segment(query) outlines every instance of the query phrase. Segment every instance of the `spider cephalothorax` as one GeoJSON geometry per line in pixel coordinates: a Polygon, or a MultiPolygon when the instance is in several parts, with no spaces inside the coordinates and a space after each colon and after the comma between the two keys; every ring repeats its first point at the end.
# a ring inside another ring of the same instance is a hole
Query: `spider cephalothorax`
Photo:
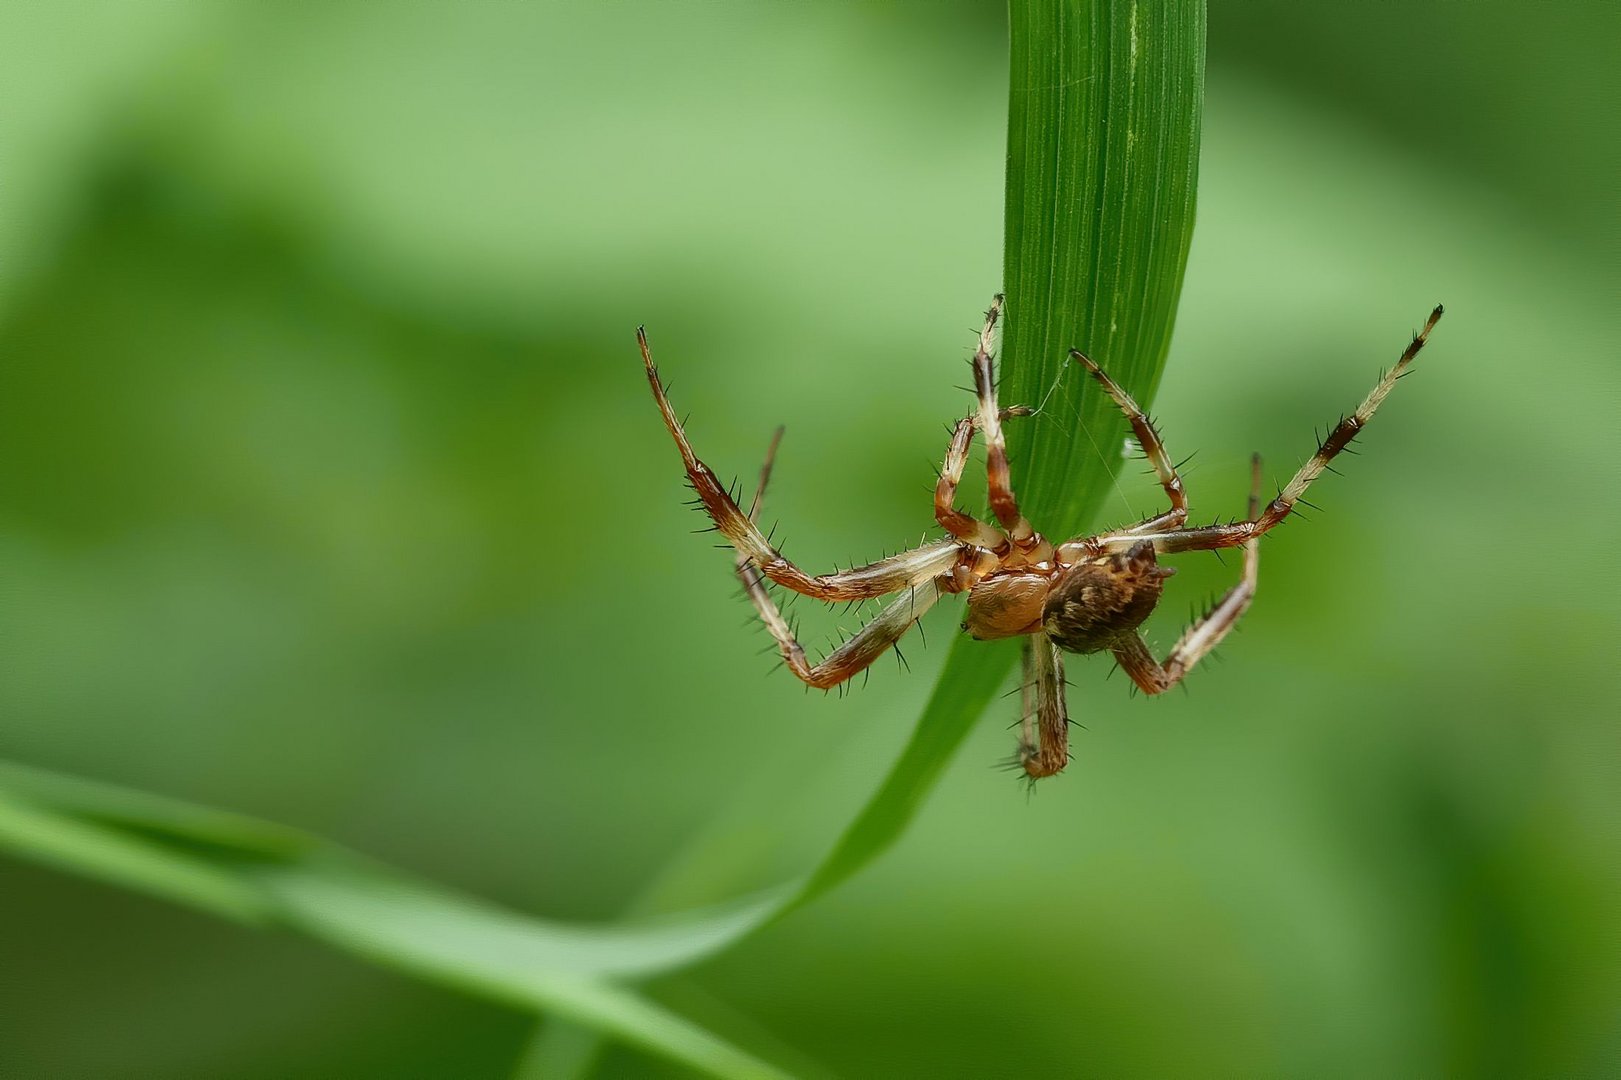
{"type": "Polygon", "coordinates": [[[1068,763],[1068,723],[1060,650],[1084,654],[1109,651],[1138,687],[1152,695],[1171,688],[1230,631],[1255,594],[1259,537],[1286,519],[1307,489],[1360,432],[1424,344],[1443,311],[1437,306],[1401,356],[1354,412],[1338,421],[1311,457],[1263,511],[1259,504],[1260,460],[1254,458],[1248,517],[1229,524],[1187,527],[1187,495],[1152,422],[1123,389],[1083,353],[1071,352],[1124,412],[1170,503],[1169,510],[1128,527],[1053,545],[1021,515],[1011,485],[1001,421],[1032,412],[1021,405],[1002,410],[997,404],[991,346],[1003,302],[998,295],[987,315],[974,360],[978,408],[955,425],[935,494],[935,518],[950,536],[866,566],[824,575],[810,576],[785,558],[755,524],[778,442],[774,438],[747,514],[693,450],[660,382],[643,330],[637,333],[652,391],[681,454],[700,505],[737,552],[736,572],[774,639],[785,665],[808,685],[829,689],[860,673],[900,639],[943,594],[968,593],[964,630],[978,639],[1024,637],[1023,713],[1017,763],[1032,780],[1055,774],[1068,763]],[[1228,547],[1244,549],[1242,579],[1180,637],[1163,662],[1155,659],[1137,630],[1161,598],[1164,580],[1175,571],[1157,561],[1160,555],[1228,547]],[[811,664],[766,587],[766,580],[825,601],[851,601],[902,594],[819,663],[811,664]],[[982,434],[987,448],[988,494],[995,527],[954,508],[955,495],[975,432],[982,434]]]}

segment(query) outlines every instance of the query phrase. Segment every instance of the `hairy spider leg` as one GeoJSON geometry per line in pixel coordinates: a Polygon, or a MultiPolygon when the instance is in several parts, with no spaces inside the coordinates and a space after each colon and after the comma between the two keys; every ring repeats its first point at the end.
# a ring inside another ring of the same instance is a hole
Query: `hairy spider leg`
{"type": "Polygon", "coordinates": [[[1146,532],[1178,527],[1185,523],[1189,510],[1183,483],[1166,451],[1160,434],[1152,420],[1126,391],[1113,380],[1101,367],[1080,351],[1071,349],[1070,357],[1084,365],[1126,417],[1138,442],[1152,466],[1171,505],[1168,511],[1146,520],[1124,531],[1129,533],[1146,532]]]}
{"type": "Polygon", "coordinates": [[[643,328],[638,328],[637,337],[644,360],[648,381],[665,422],[681,454],[689,480],[704,509],[722,535],[771,580],[801,594],[828,601],[858,600],[886,595],[949,572],[959,558],[961,547],[956,539],[937,541],[864,566],[824,575],[809,575],[782,555],[761,532],[753,519],[744,513],[713,471],[697,457],[660,381],[643,328]]]}
{"type": "Polygon", "coordinates": [[[1149,539],[1160,554],[1241,546],[1252,538],[1259,537],[1285,520],[1313,481],[1319,478],[1332,462],[1368,424],[1378,408],[1427,342],[1428,336],[1443,314],[1443,307],[1436,307],[1392,368],[1384,374],[1360,405],[1350,415],[1344,416],[1263,512],[1250,514],[1248,521],[1183,528],[1145,534],[1130,530],[1071,540],[1059,546],[1059,558],[1068,563],[1128,549],[1139,540],[1149,539]]]}
{"type": "Polygon", "coordinates": [[[1044,633],[1026,636],[1023,648],[1023,669],[1022,712],[1020,741],[1015,761],[1031,781],[1055,775],[1068,764],[1068,717],[1065,699],[1065,680],[1060,650],[1044,633]]]}
{"type": "MultiPolygon", "coordinates": [[[[958,421],[954,428],[935,491],[935,514],[937,522],[950,533],[965,542],[981,548],[993,550],[1008,547],[1008,538],[999,530],[955,508],[954,501],[968,457],[969,448],[977,426],[976,417],[970,416],[958,421]]],[[[1017,414],[1017,410],[1004,410],[1002,416],[1017,414]]]]}
{"type": "Polygon", "coordinates": [[[1021,514],[1011,484],[1010,471],[1001,423],[1002,413],[998,405],[993,361],[991,351],[993,337],[1005,298],[999,293],[993,299],[972,361],[978,400],[978,426],[983,433],[987,449],[988,497],[993,514],[1015,548],[1024,553],[1027,561],[1036,562],[1052,558],[1052,549],[1021,514]]]}
{"type": "MultiPolygon", "coordinates": [[[[950,533],[967,543],[989,550],[1006,550],[1009,546],[1009,538],[999,530],[955,508],[955,498],[967,460],[973,437],[979,426],[977,411],[957,422],[953,429],[935,492],[935,512],[937,522],[950,533]]],[[[1035,415],[1035,410],[1026,405],[1001,408],[998,413],[998,420],[1035,415]]]]}
{"type": "MultiPolygon", "coordinates": [[[[916,584],[882,610],[880,614],[816,665],[810,664],[792,629],[766,588],[764,578],[748,555],[738,551],[735,570],[758,613],[775,640],[784,663],[797,677],[812,687],[828,689],[841,684],[871,665],[902,637],[941,596],[940,583],[930,580],[916,584]]],[[[780,426],[774,435],[763,464],[749,515],[750,522],[758,516],[783,431],[780,426]]]]}
{"type": "Polygon", "coordinates": [[[1443,314],[1443,308],[1438,305],[1403,352],[1396,365],[1384,374],[1367,396],[1349,416],[1343,417],[1321,444],[1312,457],[1301,468],[1257,520],[1261,533],[1283,520],[1291,511],[1309,485],[1325,471],[1334,457],[1344,450],[1369,421],[1424,346],[1431,331],[1443,314]]]}
{"type": "Polygon", "coordinates": [[[811,665],[792,628],[783,617],[765,587],[763,576],[748,562],[739,569],[739,576],[762,619],[775,640],[784,663],[794,675],[810,686],[822,689],[835,687],[863,671],[894,646],[939,599],[942,594],[939,581],[930,580],[911,587],[889,604],[874,618],[820,662],[811,665]]]}
{"type": "MultiPolygon", "coordinates": [[[[1121,667],[1146,694],[1159,694],[1174,686],[1229,633],[1252,602],[1257,587],[1259,538],[1252,535],[1243,545],[1243,569],[1241,581],[1227,592],[1206,615],[1189,626],[1163,662],[1156,662],[1140,633],[1134,633],[1113,651],[1121,667]]],[[[1248,505],[1249,517],[1254,520],[1259,510],[1261,471],[1260,455],[1252,456],[1252,482],[1248,505]]]]}

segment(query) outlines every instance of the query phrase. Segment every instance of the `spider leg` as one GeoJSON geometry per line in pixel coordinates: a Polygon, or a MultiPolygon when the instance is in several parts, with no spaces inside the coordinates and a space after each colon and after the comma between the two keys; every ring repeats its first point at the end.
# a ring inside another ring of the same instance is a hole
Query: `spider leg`
{"type": "Polygon", "coordinates": [[[784,663],[797,677],[812,687],[830,689],[860,673],[885,653],[937,602],[941,595],[940,583],[931,579],[912,586],[888,605],[859,631],[845,641],[819,663],[810,664],[790,625],[783,616],[766,588],[763,575],[748,560],[740,558],[737,573],[756,608],[775,640],[784,663]]]}
{"type": "MultiPolygon", "coordinates": [[[[1206,615],[1189,626],[1163,662],[1155,661],[1140,633],[1135,632],[1113,651],[1121,667],[1146,694],[1159,694],[1174,686],[1229,633],[1253,600],[1258,578],[1258,535],[1253,535],[1243,543],[1243,573],[1240,582],[1226,593],[1206,615]]],[[[1255,519],[1259,508],[1260,458],[1258,454],[1252,457],[1252,485],[1248,507],[1250,519],[1255,519]]]]}
{"type": "Polygon", "coordinates": [[[1386,372],[1358,407],[1338,422],[1313,454],[1262,512],[1251,512],[1248,520],[1227,524],[1181,528],[1146,534],[1130,530],[1092,538],[1077,538],[1059,546],[1059,558],[1069,563],[1127,549],[1138,540],[1150,539],[1159,554],[1240,546],[1274,528],[1288,517],[1311,483],[1321,476],[1331,463],[1369,423],[1377,409],[1419,353],[1444,311],[1438,305],[1401,355],[1396,365],[1386,372]]]}
{"type": "Polygon", "coordinates": [[[977,425],[974,416],[969,416],[955,424],[935,493],[935,514],[937,522],[951,534],[970,544],[992,550],[1005,547],[1009,539],[1001,532],[954,507],[955,495],[967,462],[969,447],[977,425]]]}
{"type": "MultiPolygon", "coordinates": [[[[1001,313],[1004,297],[998,293],[988,311],[973,362],[976,389],[979,400],[977,425],[983,433],[987,449],[988,495],[992,511],[1002,529],[1020,550],[1031,552],[1042,544],[1031,525],[1020,513],[1012,487],[1004,437],[1001,426],[1002,411],[998,407],[991,347],[992,338],[1001,313]]],[[[1036,558],[1050,557],[1050,549],[1044,553],[1036,553],[1036,558]]]]}
{"type": "Polygon", "coordinates": [[[1308,486],[1324,472],[1334,457],[1345,449],[1367,423],[1426,343],[1429,334],[1443,314],[1443,307],[1437,306],[1403,352],[1396,365],[1385,373],[1363,401],[1349,416],[1343,417],[1319,446],[1317,450],[1257,519],[1258,532],[1264,532],[1280,522],[1288,515],[1308,486]]]}
{"type": "Polygon", "coordinates": [[[1170,510],[1140,523],[1125,531],[1129,533],[1148,532],[1181,526],[1187,519],[1188,507],[1184,486],[1164,447],[1161,437],[1151,418],[1138,406],[1134,399],[1097,364],[1078,350],[1071,350],[1070,357],[1082,363],[1126,416],[1136,439],[1154,469],[1171,505],[1170,510]]]}
{"type": "Polygon", "coordinates": [[[648,381],[665,422],[681,454],[690,483],[711,520],[742,557],[751,560],[770,579],[794,591],[827,601],[857,600],[886,595],[949,572],[961,557],[962,545],[956,538],[931,543],[871,564],[836,573],[812,576],[784,557],[761,532],[750,514],[745,514],[712,470],[697,457],[669,400],[652,359],[645,332],[638,327],[637,336],[644,359],[648,381]]]}
{"type": "Polygon", "coordinates": [[[913,586],[883,609],[874,619],[817,664],[810,664],[791,627],[783,617],[765,588],[762,577],[751,564],[739,570],[739,576],[766,625],[776,640],[781,658],[793,674],[812,687],[827,689],[837,686],[863,671],[890,649],[937,602],[941,594],[938,583],[932,580],[913,586]]]}
{"type": "Polygon", "coordinates": [[[1044,633],[1026,636],[1023,648],[1023,677],[1021,731],[1016,761],[1031,781],[1054,775],[1068,764],[1068,716],[1065,701],[1065,682],[1061,653],[1044,633]]]}
{"type": "MultiPolygon", "coordinates": [[[[791,627],[769,593],[764,578],[748,555],[738,552],[734,570],[775,641],[786,667],[813,688],[830,689],[859,673],[890,649],[942,595],[939,583],[931,580],[916,584],[818,664],[811,666],[791,627]]],[[[784,428],[776,429],[763,464],[748,517],[755,521],[762,504],[784,428]]]]}

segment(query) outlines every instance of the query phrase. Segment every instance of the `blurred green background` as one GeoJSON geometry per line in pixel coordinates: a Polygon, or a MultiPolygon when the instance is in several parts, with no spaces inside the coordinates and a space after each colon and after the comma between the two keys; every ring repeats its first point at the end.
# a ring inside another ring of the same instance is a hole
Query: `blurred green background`
{"type": "MultiPolygon", "coordinates": [[[[796,557],[813,566],[868,558],[932,528],[929,493],[978,313],[999,283],[1006,72],[1004,12],[995,4],[163,4],[8,5],[0,30],[0,756],[238,809],[308,828],[430,877],[538,914],[611,919],[655,887],[669,906],[724,897],[807,867],[870,792],[920,712],[961,611],[943,604],[904,674],[882,664],[863,693],[824,699],[769,667],[726,569],[681,503],[680,470],[642,382],[631,330],[644,322],[701,450],[722,474],[750,474],[775,423],[789,426],[772,498],[796,557]]],[[[1106,661],[1070,663],[1077,759],[1029,799],[992,764],[1010,753],[1014,701],[993,708],[902,845],[854,883],[715,960],[654,985],[660,1000],[797,1072],[856,1076],[1613,1075],[1621,1065],[1621,742],[1617,736],[1617,484],[1617,13],[1609,5],[1274,5],[1214,6],[1199,217],[1175,343],[1155,410],[1203,518],[1239,514],[1251,449],[1281,478],[1311,449],[1312,429],[1352,406],[1436,301],[1450,313],[1349,466],[1312,493],[1326,512],[1267,540],[1258,603],[1223,656],[1166,699],[1131,698],[1106,661]]],[[[391,975],[287,934],[262,935],[8,859],[0,863],[0,1076],[507,1076],[535,1030],[528,1016],[391,975]]],[[[1190,557],[1150,635],[1166,646],[1184,613],[1236,571],[1190,557]]],[[[1156,506],[1153,483],[1127,469],[1110,518],[1156,506]]],[[[671,1067],[613,1048],[601,1076],[671,1075],[671,1067]]]]}

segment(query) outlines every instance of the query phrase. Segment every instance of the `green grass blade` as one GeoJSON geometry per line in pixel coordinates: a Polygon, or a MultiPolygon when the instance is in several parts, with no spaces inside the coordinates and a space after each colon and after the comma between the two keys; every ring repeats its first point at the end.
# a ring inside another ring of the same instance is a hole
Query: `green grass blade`
{"type": "MultiPolygon", "coordinates": [[[[309,868],[273,868],[261,873],[268,892],[280,901],[286,923],[344,950],[432,982],[558,1018],[721,1077],[777,1077],[787,1075],[625,987],[548,962],[560,944],[567,948],[567,928],[551,925],[542,941],[533,920],[464,900],[449,901],[441,890],[408,882],[379,869],[337,866],[314,872],[309,868]]],[[[588,935],[572,945],[588,951],[592,943],[588,935]]]]}
{"type": "MultiPolygon", "coordinates": [[[[1010,92],[1004,272],[1008,311],[1002,354],[1003,400],[1037,403],[1058,378],[1070,347],[1087,352],[1147,408],[1166,361],[1192,233],[1202,108],[1205,14],[1200,0],[1016,0],[1010,6],[1010,92]]],[[[1047,406],[1057,417],[1080,417],[1075,428],[1052,423],[1009,424],[1008,435],[1022,507],[1038,529],[1059,538],[1089,526],[1120,467],[1125,420],[1089,380],[1072,370],[1047,406]]]]}
{"type": "MultiPolygon", "coordinates": [[[[1000,368],[1002,401],[1038,404],[1058,379],[1070,347],[1080,347],[1104,365],[1147,407],[1166,359],[1192,231],[1202,101],[1204,5],[1168,0],[1111,4],[1105,0],[1016,0],[1010,6],[1010,83],[1004,269],[1008,301],[1000,368]]],[[[914,734],[885,782],[811,879],[797,906],[845,880],[883,851],[901,834],[1013,665],[1015,650],[959,638],[914,734]]],[[[1120,465],[1125,422],[1116,409],[1076,372],[1068,373],[1036,422],[1008,424],[1015,484],[1023,509],[1038,529],[1060,538],[1081,530],[1095,514],[1120,465]],[[1079,425],[1048,420],[1080,415],[1079,425]]]]}
{"type": "Polygon", "coordinates": [[[180,845],[229,853],[234,857],[270,860],[295,860],[324,845],[324,841],[307,833],[233,812],[206,807],[167,797],[0,760],[0,790],[77,818],[180,845]]]}
{"type": "Polygon", "coordinates": [[[232,921],[253,924],[270,923],[272,911],[262,894],[230,870],[215,866],[207,858],[190,856],[12,798],[0,785],[0,849],[65,871],[79,873],[110,885],[189,906],[232,921]]]}
{"type": "Polygon", "coordinates": [[[613,977],[683,967],[714,953],[775,915],[789,895],[783,890],[767,891],[702,910],[609,925],[560,922],[525,916],[419,881],[310,834],[246,816],[0,760],[0,848],[229,917],[248,921],[358,918],[368,910],[378,921],[433,927],[441,944],[452,942],[470,966],[559,971],[585,977],[613,977]]]}
{"type": "Polygon", "coordinates": [[[771,1066],[610,980],[613,975],[688,964],[745,935],[781,908],[782,896],[768,894],[677,918],[605,927],[561,923],[527,917],[412,879],[316,837],[242,815],[0,761],[0,850],[237,922],[287,926],[386,967],[511,1005],[552,1015],[721,1077],[763,1077],[783,1075],[771,1066]]]}

